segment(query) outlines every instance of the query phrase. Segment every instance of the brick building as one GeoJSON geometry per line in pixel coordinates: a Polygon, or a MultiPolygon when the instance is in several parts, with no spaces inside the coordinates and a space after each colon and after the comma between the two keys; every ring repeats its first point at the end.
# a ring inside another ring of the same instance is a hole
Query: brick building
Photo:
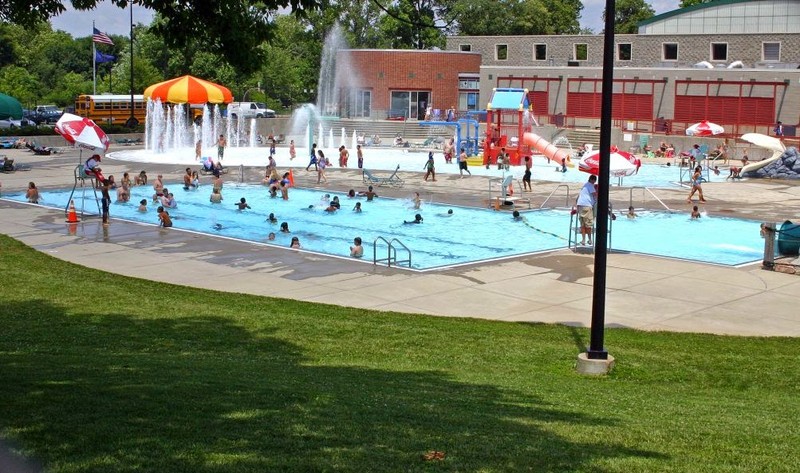
{"type": "MultiPolygon", "coordinates": [[[[478,79],[480,73],[481,55],[474,52],[401,50],[363,50],[345,49],[337,52],[337,64],[345,64],[351,69],[351,73],[358,75],[357,84],[341,94],[341,117],[368,117],[377,119],[396,118],[423,119],[428,106],[438,111],[442,117],[445,110],[452,107],[463,110],[483,108],[479,101],[478,79]]],[[[337,71],[337,75],[348,73],[345,71],[337,71]]]]}

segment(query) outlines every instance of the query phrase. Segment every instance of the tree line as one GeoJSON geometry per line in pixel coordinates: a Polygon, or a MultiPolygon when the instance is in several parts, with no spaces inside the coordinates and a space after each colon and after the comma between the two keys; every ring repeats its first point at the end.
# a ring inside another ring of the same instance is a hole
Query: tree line
{"type": "MultiPolygon", "coordinates": [[[[111,34],[114,45],[98,45],[98,50],[116,57],[115,61],[97,65],[97,93],[130,94],[130,71],[133,66],[134,93],[140,93],[149,85],[180,75],[190,74],[228,86],[238,98],[248,91],[248,98],[267,103],[270,108],[285,110],[294,104],[314,101],[321,53],[326,34],[338,21],[351,48],[423,49],[444,48],[447,35],[524,35],[592,33],[580,29],[582,2],[577,0],[209,0],[202,2],[182,2],[180,6],[169,0],[136,0],[137,4],[151,8],[157,13],[151,25],[136,25],[134,29],[134,58],[132,66],[129,52],[130,38],[111,34]]],[[[64,10],[61,0],[40,1],[33,7],[27,0],[9,0],[0,4],[0,91],[16,97],[27,105],[51,103],[67,107],[78,95],[92,92],[92,36],[74,38],[62,31],[53,31],[48,19],[64,10]]],[[[617,32],[635,32],[635,22],[653,15],[652,8],[643,0],[617,0],[617,32]]],[[[81,0],[78,9],[91,9],[98,0],[81,0]]],[[[122,8],[128,6],[128,0],[111,0],[122,8]]]]}

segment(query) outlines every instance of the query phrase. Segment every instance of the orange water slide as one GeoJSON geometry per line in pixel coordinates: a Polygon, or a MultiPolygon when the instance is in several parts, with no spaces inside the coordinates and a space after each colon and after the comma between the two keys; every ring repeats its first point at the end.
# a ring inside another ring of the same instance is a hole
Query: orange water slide
{"type": "Polygon", "coordinates": [[[545,139],[534,133],[527,132],[523,134],[523,143],[529,146],[551,160],[553,160],[557,163],[561,163],[564,158],[568,166],[572,166],[569,150],[559,148],[554,145],[545,139]]]}

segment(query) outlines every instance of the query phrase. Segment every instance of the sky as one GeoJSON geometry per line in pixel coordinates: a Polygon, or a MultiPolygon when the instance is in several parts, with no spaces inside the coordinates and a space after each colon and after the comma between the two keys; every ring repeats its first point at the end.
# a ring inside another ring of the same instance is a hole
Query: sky
{"type": "MultiPolygon", "coordinates": [[[[51,18],[51,23],[54,29],[66,31],[71,34],[74,38],[92,36],[92,22],[94,21],[97,28],[104,33],[122,35],[127,37],[130,33],[130,10],[120,8],[107,1],[100,2],[95,10],[79,11],[72,9],[70,2],[66,0],[67,11],[59,16],[51,18]]],[[[142,23],[148,26],[152,21],[154,15],[153,11],[134,5],[133,12],[135,24],[142,23]]]]}
{"type": "MultiPolygon", "coordinates": [[[[100,2],[95,10],[77,12],[70,7],[67,12],[51,20],[54,28],[68,32],[74,37],[84,37],[92,34],[92,21],[94,20],[97,28],[108,34],[116,34],[128,36],[130,28],[130,13],[128,9],[123,10],[108,1],[100,2]]],[[[590,28],[598,34],[603,28],[602,13],[605,7],[606,0],[583,0],[584,8],[582,12],[581,27],[590,28]]],[[[658,14],[677,9],[679,4],[680,0],[651,0],[648,2],[658,14]]],[[[150,24],[153,17],[153,12],[138,6],[134,6],[134,23],[150,24]]]]}

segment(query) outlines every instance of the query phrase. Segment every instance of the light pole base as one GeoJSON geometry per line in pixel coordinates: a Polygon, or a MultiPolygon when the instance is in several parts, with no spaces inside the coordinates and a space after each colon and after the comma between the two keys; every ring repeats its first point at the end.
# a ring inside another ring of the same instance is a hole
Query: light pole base
{"type": "Polygon", "coordinates": [[[593,376],[601,376],[606,375],[613,369],[615,362],[614,356],[608,355],[607,359],[590,359],[585,352],[578,355],[576,363],[576,370],[579,374],[593,376]]]}

